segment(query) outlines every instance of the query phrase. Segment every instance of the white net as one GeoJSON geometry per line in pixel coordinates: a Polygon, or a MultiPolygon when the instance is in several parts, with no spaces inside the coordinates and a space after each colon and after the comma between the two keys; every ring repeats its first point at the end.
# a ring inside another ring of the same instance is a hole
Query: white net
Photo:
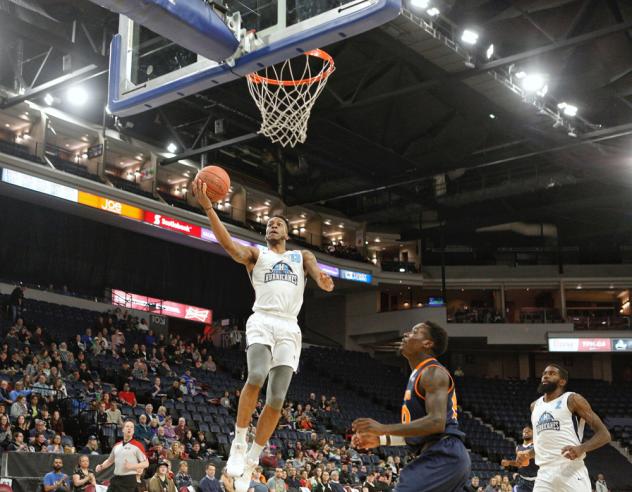
{"type": "Polygon", "coordinates": [[[333,58],[321,50],[312,50],[304,54],[304,66],[297,68],[297,59],[287,60],[279,65],[266,68],[257,73],[252,73],[247,76],[249,91],[261,113],[262,123],[259,132],[267,137],[273,142],[277,142],[284,146],[294,147],[298,142],[302,143],[306,141],[308,122],[314,103],[326,85],[329,76],[334,70],[333,58]]]}

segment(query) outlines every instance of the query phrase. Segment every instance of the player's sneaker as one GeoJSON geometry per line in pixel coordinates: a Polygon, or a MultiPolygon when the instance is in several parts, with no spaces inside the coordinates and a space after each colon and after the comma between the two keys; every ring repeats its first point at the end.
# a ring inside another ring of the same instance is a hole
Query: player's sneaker
{"type": "Polygon", "coordinates": [[[246,459],[247,447],[246,443],[240,443],[233,440],[226,466],[226,471],[229,476],[235,478],[240,477],[244,474],[244,470],[246,463],[246,459]]]}
{"type": "Polygon", "coordinates": [[[250,484],[252,480],[252,476],[255,469],[258,464],[258,460],[247,459],[244,468],[244,472],[240,477],[236,478],[234,482],[234,486],[235,492],[247,492],[250,487],[250,484]]]}

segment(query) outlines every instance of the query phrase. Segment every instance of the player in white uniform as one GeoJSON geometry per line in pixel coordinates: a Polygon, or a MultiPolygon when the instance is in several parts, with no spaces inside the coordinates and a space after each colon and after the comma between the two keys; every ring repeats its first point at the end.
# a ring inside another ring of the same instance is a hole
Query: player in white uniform
{"type": "Polygon", "coordinates": [[[334,287],[331,277],[319,269],[314,253],[307,251],[286,251],[286,242],[289,238],[289,224],[283,216],[272,216],[268,221],[266,229],[267,250],[261,251],[255,247],[243,246],[232,240],[228,232],[213,209],[212,204],[206,194],[206,184],[196,179],[193,184],[193,192],[209,218],[213,232],[221,245],[232,258],[245,266],[250,275],[255,292],[254,312],[248,320],[246,327],[248,378],[240,397],[234,438],[226,468],[227,474],[235,478],[235,492],[247,492],[252,473],[257,465],[263,448],[277,426],[285,398],[293,373],[297,370],[301,348],[301,332],[297,322],[297,316],[301,308],[306,280],[305,273],[309,274],[321,289],[330,292],[334,287]],[[246,436],[262,385],[268,377],[265,407],[258,421],[255,438],[251,448],[247,449],[246,436]]]}
{"type": "Polygon", "coordinates": [[[534,449],[518,453],[518,461],[534,457],[539,468],[533,492],[592,492],[591,483],[584,461],[586,453],[603,446],[611,440],[609,432],[599,417],[595,414],[587,400],[579,394],[565,391],[569,377],[566,369],[554,364],[545,367],[538,390],[543,396],[531,404],[534,449]],[[594,437],[582,443],[584,427],[586,422],[594,432],[594,437]]]}

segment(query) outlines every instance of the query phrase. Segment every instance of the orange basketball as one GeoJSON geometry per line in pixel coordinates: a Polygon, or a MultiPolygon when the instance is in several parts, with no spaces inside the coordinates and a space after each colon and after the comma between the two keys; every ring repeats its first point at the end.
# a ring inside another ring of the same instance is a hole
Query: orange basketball
{"type": "Polygon", "coordinates": [[[216,166],[207,166],[198,172],[195,179],[199,179],[207,185],[207,195],[212,202],[217,202],[223,199],[229,191],[230,185],[230,178],[226,171],[220,167],[216,166]]]}

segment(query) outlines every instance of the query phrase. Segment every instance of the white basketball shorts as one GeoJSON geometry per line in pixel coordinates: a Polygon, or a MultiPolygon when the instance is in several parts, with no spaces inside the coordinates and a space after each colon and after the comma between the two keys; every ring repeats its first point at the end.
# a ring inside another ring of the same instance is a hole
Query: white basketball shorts
{"type": "Polygon", "coordinates": [[[533,492],[591,492],[592,488],[588,472],[583,460],[572,461],[562,458],[565,462],[558,465],[544,465],[539,468],[533,492]]]}
{"type": "Polygon", "coordinates": [[[255,312],[249,318],[246,325],[246,338],[247,346],[254,344],[262,344],[270,347],[272,354],[272,368],[280,366],[291,366],[296,373],[298,367],[302,343],[302,336],[301,331],[296,321],[261,312],[255,312]]]}

